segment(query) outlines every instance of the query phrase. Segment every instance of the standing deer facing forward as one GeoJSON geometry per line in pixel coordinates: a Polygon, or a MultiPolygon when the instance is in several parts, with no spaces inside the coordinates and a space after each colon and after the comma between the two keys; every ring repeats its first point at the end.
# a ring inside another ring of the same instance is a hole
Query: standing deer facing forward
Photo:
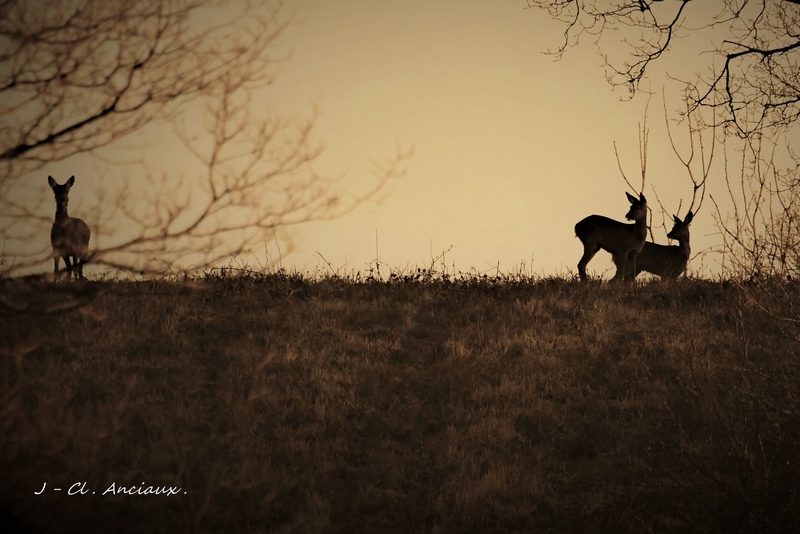
{"type": "Polygon", "coordinates": [[[51,242],[53,250],[54,266],[54,276],[58,277],[59,258],[64,257],[68,278],[74,276],[83,278],[82,269],[88,255],[88,248],[90,237],[90,230],[88,226],[82,219],[69,217],[68,212],[69,191],[75,181],[75,176],[70,177],[65,184],[60,185],[49,175],[48,182],[55,195],[56,207],[55,219],[51,231],[51,242]],[[74,258],[74,265],[69,259],[74,258]]]}
{"type": "Polygon", "coordinates": [[[626,220],[633,220],[634,224],[627,224],[599,215],[591,215],[578,222],[575,227],[576,236],[580,239],[584,247],[584,253],[578,264],[579,275],[582,281],[587,281],[586,267],[589,262],[600,249],[604,249],[612,254],[629,260],[623,263],[623,279],[630,279],[624,274],[627,269],[635,268],[636,257],[644,247],[647,231],[646,219],[647,215],[647,203],[644,195],[640,193],[639,199],[625,192],[632,207],[626,215],[626,220]]]}
{"type": "Polygon", "coordinates": [[[635,266],[625,265],[626,261],[622,256],[613,255],[613,260],[618,269],[614,278],[627,277],[624,279],[633,279],[642,271],[650,272],[659,276],[663,279],[675,280],[684,272],[691,253],[690,242],[689,226],[693,218],[693,212],[689,211],[683,221],[674,214],[674,225],[667,237],[678,241],[678,246],[667,246],[646,242],[640,253],[635,257],[635,266]]]}

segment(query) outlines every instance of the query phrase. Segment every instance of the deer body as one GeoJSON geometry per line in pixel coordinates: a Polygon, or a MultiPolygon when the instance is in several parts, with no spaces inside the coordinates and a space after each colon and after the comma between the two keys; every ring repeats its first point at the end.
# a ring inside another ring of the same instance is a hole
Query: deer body
{"type": "Polygon", "coordinates": [[[599,215],[591,215],[578,222],[575,227],[576,236],[580,239],[584,247],[584,253],[578,264],[578,269],[581,280],[587,281],[586,267],[589,262],[600,249],[606,250],[612,254],[628,260],[622,263],[623,279],[629,279],[625,274],[635,263],[636,257],[644,247],[647,231],[646,219],[647,213],[647,206],[645,196],[640,193],[639,200],[626,192],[631,207],[625,219],[634,220],[634,224],[627,224],[599,215]]]}
{"type": "Polygon", "coordinates": [[[683,221],[674,215],[674,227],[666,236],[670,239],[677,240],[679,244],[670,246],[661,245],[650,242],[646,242],[642,250],[636,257],[635,266],[625,265],[625,259],[618,255],[612,255],[614,263],[617,267],[617,272],[614,279],[631,277],[635,278],[640,272],[645,271],[659,276],[663,279],[675,280],[684,272],[691,254],[690,243],[689,226],[693,218],[693,214],[690,210],[683,221]]]}
{"type": "Polygon", "coordinates": [[[55,219],[51,229],[51,244],[53,249],[54,269],[54,275],[58,276],[59,258],[64,258],[68,277],[78,277],[83,278],[82,268],[88,256],[88,247],[91,233],[87,224],[83,220],[68,216],[69,189],[73,186],[75,180],[73,175],[64,185],[60,185],[49,175],[48,182],[54,193],[56,202],[56,208],[55,219]]]}

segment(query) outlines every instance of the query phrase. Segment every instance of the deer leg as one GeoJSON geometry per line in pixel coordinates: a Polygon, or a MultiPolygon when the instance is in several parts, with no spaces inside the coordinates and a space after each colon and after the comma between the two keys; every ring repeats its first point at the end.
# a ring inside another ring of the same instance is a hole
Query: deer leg
{"type": "Polygon", "coordinates": [[[69,255],[64,255],[66,256],[63,256],[66,267],[65,267],[67,274],[67,279],[71,279],[73,275],[73,272],[72,263],[69,255]]]}
{"type": "Polygon", "coordinates": [[[58,278],[59,260],[59,256],[55,256],[54,259],[54,280],[58,278]]]}
{"type": "Polygon", "coordinates": [[[612,277],[612,282],[618,282],[624,280],[625,273],[626,267],[626,257],[616,254],[612,254],[612,259],[616,267],[616,272],[613,278],[612,277]]]}
{"type": "Polygon", "coordinates": [[[581,281],[585,281],[589,278],[586,273],[586,267],[596,253],[600,250],[599,246],[592,247],[585,244],[584,247],[584,253],[581,259],[578,264],[578,268],[579,274],[581,281]]]}
{"type": "Polygon", "coordinates": [[[82,270],[81,269],[80,258],[77,256],[72,256],[72,262],[73,278],[78,279],[82,277],[81,274],[82,270]]]}
{"type": "Polygon", "coordinates": [[[636,257],[638,254],[635,250],[630,252],[627,256],[627,260],[625,263],[625,270],[623,278],[624,281],[633,282],[638,274],[636,267],[636,257]]]}

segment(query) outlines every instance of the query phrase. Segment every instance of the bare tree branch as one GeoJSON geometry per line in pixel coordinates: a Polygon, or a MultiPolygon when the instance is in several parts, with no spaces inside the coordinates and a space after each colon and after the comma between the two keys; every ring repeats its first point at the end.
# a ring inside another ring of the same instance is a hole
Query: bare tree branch
{"type": "Polygon", "coordinates": [[[312,137],[315,116],[300,123],[270,112],[263,100],[264,89],[275,79],[277,65],[289,57],[276,51],[276,41],[292,23],[280,0],[124,0],[112,2],[68,0],[54,4],[38,0],[11,0],[0,4],[0,226],[6,254],[12,256],[17,273],[47,264],[49,248],[30,246],[48,235],[52,220],[52,195],[47,195],[41,169],[84,153],[106,167],[101,183],[94,184],[78,175],[76,189],[94,190],[95,204],[70,207],[93,226],[89,264],[139,272],[198,269],[219,263],[275,238],[275,229],[341,215],[376,194],[389,179],[402,175],[409,151],[399,150],[366,191],[347,198],[336,181],[319,175],[311,165],[323,149],[312,137]],[[141,140],[157,131],[157,144],[176,139],[183,145],[180,171],[161,169],[149,159],[141,140]],[[119,158],[119,152],[131,154],[130,142],[140,156],[119,158]]]}
{"type": "Polygon", "coordinates": [[[800,63],[797,52],[800,47],[800,10],[794,0],[748,0],[741,2],[726,0],[719,4],[717,15],[707,17],[708,3],[685,0],[658,2],[654,0],[627,0],[616,2],[601,0],[528,0],[528,7],[538,7],[566,25],[563,44],[552,53],[559,59],[568,47],[577,45],[584,34],[591,36],[599,47],[602,35],[608,32],[619,33],[621,42],[628,46],[630,60],[611,59],[604,53],[610,84],[627,86],[631,95],[636,93],[649,67],[657,62],[669,49],[674,40],[691,33],[707,35],[710,42],[716,42],[709,51],[722,62],[721,70],[712,69],[712,75],[689,84],[697,89],[698,97],[694,102],[694,107],[707,107],[719,113],[718,124],[729,126],[737,135],[748,136],[793,124],[800,115],[800,63]]]}

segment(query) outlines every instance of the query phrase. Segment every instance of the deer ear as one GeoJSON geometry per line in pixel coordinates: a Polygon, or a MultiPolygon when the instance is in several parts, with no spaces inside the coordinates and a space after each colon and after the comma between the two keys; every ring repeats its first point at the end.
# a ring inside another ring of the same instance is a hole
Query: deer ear
{"type": "Polygon", "coordinates": [[[73,174],[66,183],[67,187],[71,187],[74,183],[75,182],[75,178],[73,174]]]}
{"type": "Polygon", "coordinates": [[[684,220],[684,224],[690,224],[693,218],[693,212],[690,210],[687,214],[686,218],[684,220]]]}
{"type": "Polygon", "coordinates": [[[630,194],[626,192],[626,195],[630,203],[634,203],[637,202],[637,199],[630,194]]]}
{"type": "Polygon", "coordinates": [[[646,203],[646,199],[643,194],[644,193],[640,193],[640,200],[642,203],[646,203]]]}
{"type": "Polygon", "coordinates": [[[48,183],[50,186],[52,188],[57,186],[57,182],[54,180],[52,176],[48,176],[48,183]]]}
{"type": "Polygon", "coordinates": [[[675,224],[681,224],[682,221],[680,219],[677,215],[673,215],[674,223],[675,224]]]}

